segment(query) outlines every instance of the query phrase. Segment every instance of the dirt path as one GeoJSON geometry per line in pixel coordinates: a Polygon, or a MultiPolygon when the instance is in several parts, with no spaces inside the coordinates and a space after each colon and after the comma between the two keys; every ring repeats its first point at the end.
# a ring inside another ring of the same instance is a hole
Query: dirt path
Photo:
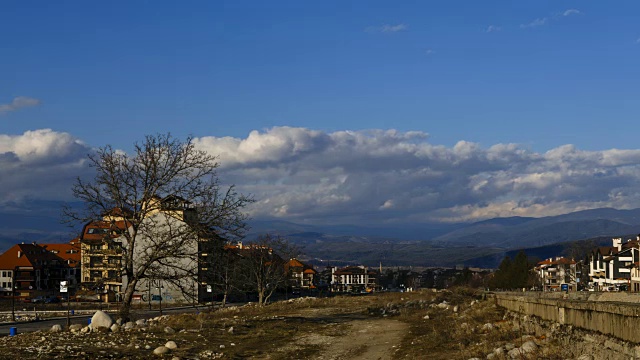
{"type": "Polygon", "coordinates": [[[312,358],[319,360],[340,360],[344,359],[355,360],[382,360],[391,359],[395,350],[408,330],[408,325],[398,320],[375,318],[377,319],[355,320],[351,321],[346,334],[342,334],[339,336],[330,336],[313,334],[304,337],[297,342],[301,345],[320,345],[324,350],[317,356],[312,358]]]}

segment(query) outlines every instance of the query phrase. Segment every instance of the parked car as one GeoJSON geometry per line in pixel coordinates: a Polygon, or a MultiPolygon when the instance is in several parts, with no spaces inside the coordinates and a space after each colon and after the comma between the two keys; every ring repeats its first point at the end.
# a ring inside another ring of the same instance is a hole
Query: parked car
{"type": "Polygon", "coordinates": [[[60,299],[54,296],[50,297],[47,297],[44,302],[47,304],[60,303],[60,299]]]}
{"type": "Polygon", "coordinates": [[[31,303],[37,304],[40,303],[45,303],[47,297],[43,296],[38,296],[36,297],[31,299],[31,303]]]}

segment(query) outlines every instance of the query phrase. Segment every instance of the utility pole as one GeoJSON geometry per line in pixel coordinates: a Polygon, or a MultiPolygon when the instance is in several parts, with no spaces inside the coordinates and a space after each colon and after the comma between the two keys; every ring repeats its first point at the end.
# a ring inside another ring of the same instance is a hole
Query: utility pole
{"type": "Polygon", "coordinates": [[[16,283],[15,278],[16,280],[16,273],[17,267],[15,267],[13,272],[12,274],[11,283],[12,297],[11,295],[12,303],[12,322],[15,322],[15,297],[16,283]]]}

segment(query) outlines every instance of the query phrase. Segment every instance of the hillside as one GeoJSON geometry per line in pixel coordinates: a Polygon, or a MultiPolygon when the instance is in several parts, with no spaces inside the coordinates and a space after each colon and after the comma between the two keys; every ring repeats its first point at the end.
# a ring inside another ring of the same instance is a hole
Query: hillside
{"type": "MultiPolygon", "coordinates": [[[[288,221],[256,219],[249,222],[251,229],[247,237],[247,242],[266,232],[281,234],[300,247],[310,262],[319,265],[364,264],[377,267],[381,262],[384,266],[451,266],[463,264],[496,264],[496,259],[513,250],[525,248],[536,248],[561,243],[598,237],[606,237],[640,233],[640,209],[622,210],[603,208],[541,218],[519,217],[496,218],[472,223],[442,223],[378,225],[372,226],[345,224],[324,225],[320,224],[301,224],[288,221]]],[[[17,243],[24,242],[67,242],[77,235],[60,222],[60,210],[63,204],[59,202],[40,202],[11,204],[0,209],[0,252],[17,243]]]]}

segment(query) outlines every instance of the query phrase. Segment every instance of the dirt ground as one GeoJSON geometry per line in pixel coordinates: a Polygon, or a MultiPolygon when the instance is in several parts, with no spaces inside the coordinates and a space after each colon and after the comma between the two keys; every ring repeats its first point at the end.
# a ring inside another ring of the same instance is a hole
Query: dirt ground
{"type": "MultiPolygon", "coordinates": [[[[396,349],[400,347],[402,340],[407,334],[409,330],[409,324],[392,318],[370,318],[355,316],[346,317],[342,332],[325,334],[313,333],[302,336],[289,345],[288,348],[303,347],[313,345],[321,349],[318,354],[310,355],[307,359],[326,360],[340,360],[344,359],[363,360],[381,360],[392,359],[396,349]]],[[[301,317],[318,317],[318,311],[311,310],[302,312],[301,317]]],[[[336,309],[325,309],[326,313],[336,309]]]]}
{"type": "Polygon", "coordinates": [[[480,300],[478,295],[470,291],[450,292],[423,291],[414,293],[388,293],[357,297],[341,296],[323,299],[305,298],[274,303],[264,307],[250,305],[194,314],[183,314],[157,318],[142,327],[114,332],[100,331],[81,333],[43,331],[0,337],[0,348],[11,351],[0,351],[0,359],[62,359],[75,358],[88,359],[259,359],[281,360],[298,359],[328,360],[355,359],[457,359],[484,358],[497,347],[513,342],[520,347],[522,334],[514,331],[503,319],[504,312],[489,301],[480,300]],[[175,342],[176,347],[161,355],[156,355],[152,352],[168,342],[175,342]]]}

